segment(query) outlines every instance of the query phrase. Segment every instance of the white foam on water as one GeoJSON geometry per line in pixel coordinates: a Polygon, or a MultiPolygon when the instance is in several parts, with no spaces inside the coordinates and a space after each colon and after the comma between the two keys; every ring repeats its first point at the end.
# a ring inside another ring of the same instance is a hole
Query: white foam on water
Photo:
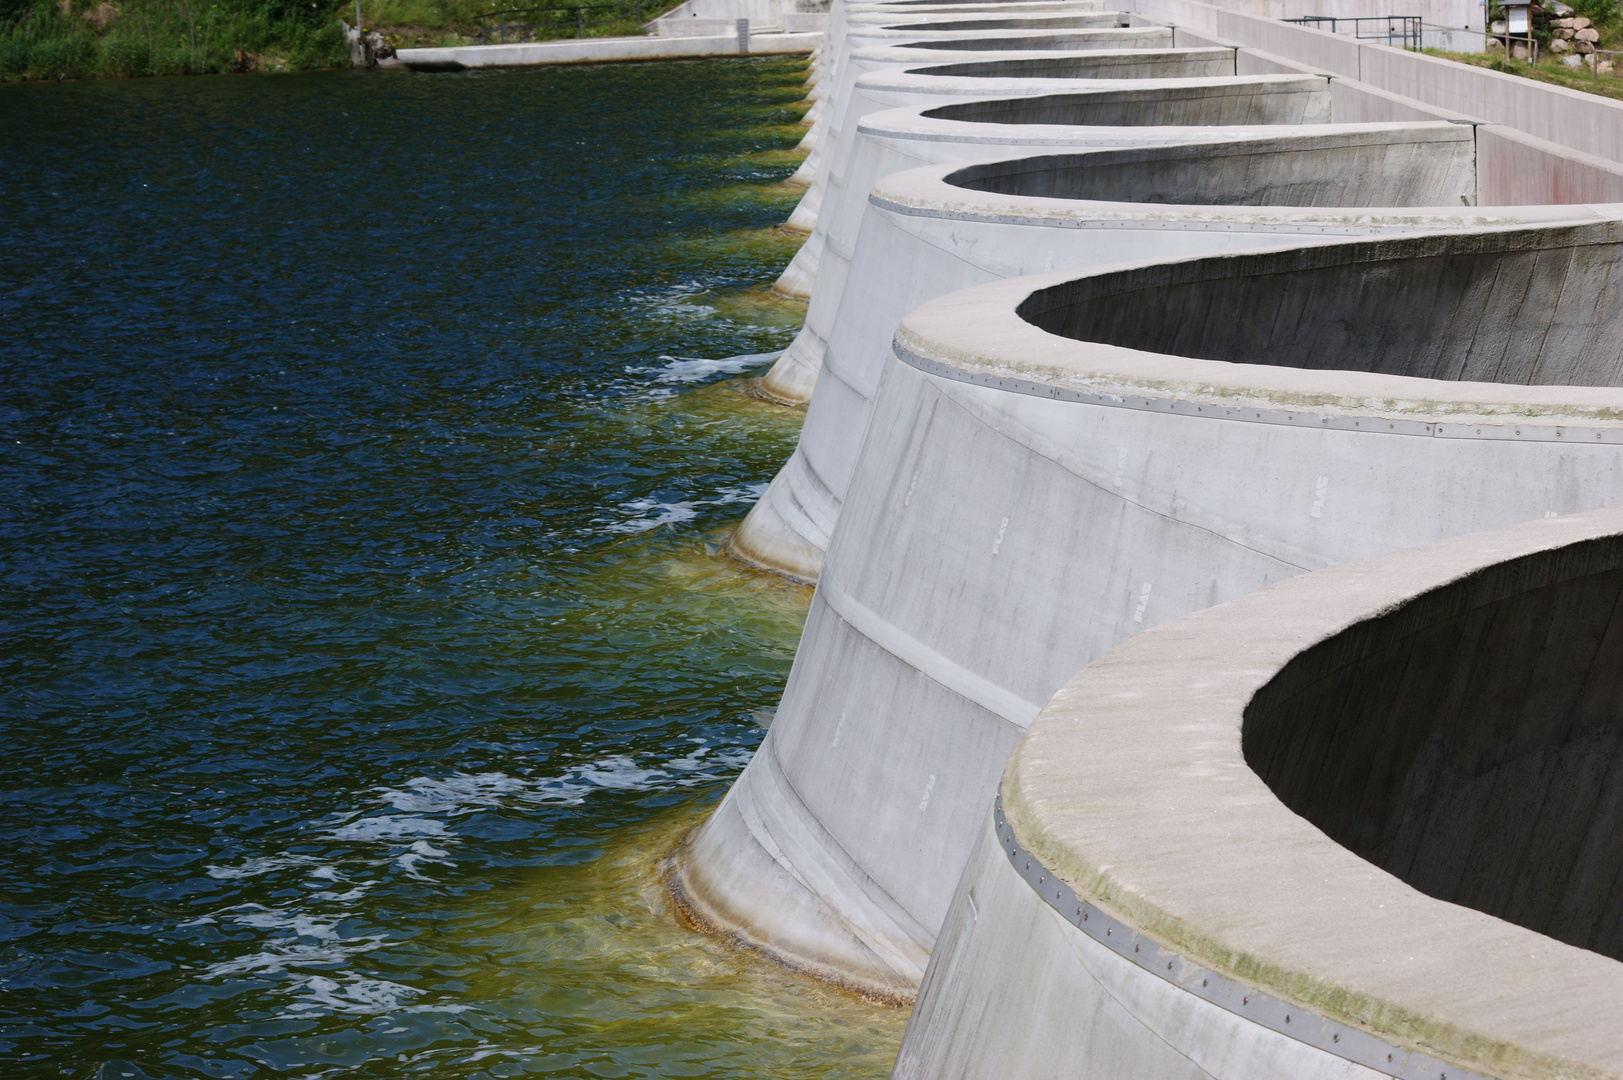
{"type": "Polygon", "coordinates": [[[638,499],[620,504],[621,509],[640,516],[612,523],[599,518],[596,524],[601,524],[604,532],[631,534],[645,532],[664,525],[680,523],[693,519],[701,507],[752,504],[760,499],[768,487],[767,481],[732,486],[719,489],[712,498],[665,503],[649,498],[638,499]]]}
{"type": "Polygon", "coordinates": [[[672,503],[662,503],[652,499],[638,499],[621,504],[623,509],[642,515],[628,520],[605,525],[603,531],[613,533],[641,533],[664,525],[678,523],[693,519],[697,514],[694,502],[688,501],[672,503]]]}
{"type": "Polygon", "coordinates": [[[340,903],[345,903],[361,898],[372,886],[374,882],[362,882],[346,892],[339,893],[330,890],[326,890],[312,894],[311,899],[321,901],[340,903]]]}
{"type": "Polygon", "coordinates": [[[523,796],[533,782],[501,773],[481,773],[477,774],[458,774],[444,778],[417,777],[406,782],[403,790],[388,788],[375,789],[382,799],[397,810],[412,813],[435,814],[458,814],[471,812],[483,807],[504,805],[504,796],[523,796]]]}
{"type": "Polygon", "coordinates": [[[717,493],[716,498],[710,501],[712,505],[730,505],[740,503],[747,503],[751,504],[758,502],[769,486],[767,481],[755,483],[749,483],[721,489],[717,493]]]}
{"type": "Polygon", "coordinates": [[[214,912],[210,922],[231,922],[243,927],[284,932],[268,937],[255,952],[209,965],[201,975],[205,979],[247,974],[264,975],[281,974],[297,968],[344,966],[353,956],[379,949],[387,940],[381,935],[342,936],[336,927],[348,913],[340,912],[325,917],[250,903],[214,912]]]}
{"type": "Polygon", "coordinates": [[[433,880],[418,872],[416,867],[421,863],[432,863],[442,865],[454,865],[454,861],[448,858],[448,852],[434,847],[426,841],[418,841],[413,843],[408,851],[396,857],[393,864],[410,878],[424,881],[433,880]]]}
{"type": "MultiPolygon", "coordinates": [[[[318,864],[321,860],[313,856],[299,855],[280,855],[247,859],[241,866],[231,867],[212,865],[207,866],[206,873],[211,878],[229,880],[250,878],[287,868],[318,864]]],[[[311,872],[311,876],[321,877],[323,870],[331,869],[324,867],[311,872]]]]}
{"type": "MultiPolygon", "coordinates": [[[[720,359],[691,358],[661,355],[659,359],[665,362],[664,366],[653,370],[656,380],[662,383],[682,384],[695,383],[720,375],[737,375],[775,360],[781,355],[781,351],[770,353],[746,354],[720,359]]],[[[631,373],[637,369],[627,369],[631,373]]]]}
{"type": "Polygon", "coordinates": [[[444,823],[428,818],[398,815],[385,815],[359,819],[334,830],[328,835],[338,840],[379,841],[393,841],[418,836],[436,836],[445,835],[444,823]]]}
{"type": "MultiPolygon", "coordinates": [[[[454,817],[493,807],[524,805],[576,805],[593,790],[650,791],[693,786],[730,775],[741,769],[753,755],[753,750],[732,746],[716,754],[699,739],[692,739],[696,749],[682,757],[656,763],[643,763],[629,755],[613,755],[575,766],[551,777],[522,778],[500,773],[457,774],[447,777],[415,777],[398,788],[389,787],[374,789],[377,795],[396,810],[454,817]]],[[[421,820],[392,815],[387,818],[370,818],[363,821],[421,820]]],[[[444,834],[445,825],[435,822],[444,834]]]]}

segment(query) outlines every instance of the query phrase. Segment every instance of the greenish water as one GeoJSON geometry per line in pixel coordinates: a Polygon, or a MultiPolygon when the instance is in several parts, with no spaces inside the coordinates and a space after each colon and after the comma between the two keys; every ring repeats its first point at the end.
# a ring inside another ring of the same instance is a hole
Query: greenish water
{"type": "Polygon", "coordinates": [[[0,746],[0,1072],[7,1076],[156,1077],[490,1076],[862,1077],[886,1072],[905,1017],[830,991],[676,926],[656,880],[655,862],[717,799],[760,741],[753,715],[777,702],[809,595],[714,553],[792,446],[800,417],[743,393],[747,364],[711,361],[785,346],[804,313],[764,292],[795,243],[771,228],[788,211],[802,65],[766,59],[420,77],[331,75],[0,87],[0,626],[0,746]]]}

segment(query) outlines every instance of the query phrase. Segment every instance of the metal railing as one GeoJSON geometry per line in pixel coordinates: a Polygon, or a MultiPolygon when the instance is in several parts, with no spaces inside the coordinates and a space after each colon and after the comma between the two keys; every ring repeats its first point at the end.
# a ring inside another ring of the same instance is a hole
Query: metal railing
{"type": "Polygon", "coordinates": [[[1623,77],[1623,51],[1613,50],[1603,50],[1598,48],[1587,54],[1583,54],[1578,69],[1588,68],[1588,72],[1597,82],[1602,78],[1616,78],[1623,77]],[[1610,70],[1602,72],[1599,65],[1604,61],[1612,65],[1610,70]]]}
{"type": "Polygon", "coordinates": [[[576,38],[583,38],[585,27],[625,22],[629,13],[638,26],[642,25],[643,0],[635,0],[634,4],[616,3],[575,3],[488,12],[473,17],[479,22],[481,41],[485,41],[493,32],[498,38],[498,43],[505,44],[508,35],[512,34],[516,41],[523,41],[525,31],[574,29],[576,38]],[[525,22],[523,16],[555,12],[574,12],[574,18],[532,22],[525,22]],[[603,18],[586,18],[584,14],[588,10],[608,10],[619,12],[618,16],[603,18]],[[491,26],[490,20],[495,20],[495,27],[491,26]]]}
{"type": "Polygon", "coordinates": [[[1308,16],[1281,20],[1290,23],[1310,26],[1317,29],[1327,29],[1332,33],[1339,33],[1338,24],[1352,24],[1354,37],[1359,40],[1382,42],[1389,45],[1400,44],[1405,49],[1418,52],[1421,47],[1422,17],[1417,15],[1406,16],[1390,15],[1384,16],[1350,17],[1308,16]]]}

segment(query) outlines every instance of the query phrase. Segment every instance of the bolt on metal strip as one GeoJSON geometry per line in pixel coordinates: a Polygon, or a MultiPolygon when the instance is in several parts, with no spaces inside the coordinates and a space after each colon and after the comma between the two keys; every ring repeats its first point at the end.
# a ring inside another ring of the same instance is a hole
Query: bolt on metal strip
{"type": "Polygon", "coordinates": [[[1179,399],[1094,392],[968,370],[924,357],[893,340],[892,350],[899,360],[923,372],[950,380],[1030,396],[1106,407],[1177,414],[1251,423],[1425,437],[1501,441],[1623,445],[1623,426],[1583,427],[1572,425],[1539,425],[1531,421],[1498,423],[1434,423],[1369,415],[1300,412],[1232,406],[1179,399]]]}
{"type": "Polygon", "coordinates": [[[1048,906],[1089,938],[1142,969],[1227,1012],[1336,1057],[1401,1080],[1492,1080],[1483,1075],[1452,1065],[1418,1051],[1404,1049],[1361,1030],[1306,1010],[1219,974],[1163,947],[1081,898],[1021,846],[1005,819],[999,794],[994,803],[994,830],[1012,866],[1048,906]]]}

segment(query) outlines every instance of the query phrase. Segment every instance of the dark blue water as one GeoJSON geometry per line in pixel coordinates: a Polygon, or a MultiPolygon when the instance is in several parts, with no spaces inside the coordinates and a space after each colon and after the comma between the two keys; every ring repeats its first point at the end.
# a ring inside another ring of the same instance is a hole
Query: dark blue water
{"type": "Polygon", "coordinates": [[[801,62],[750,60],[434,76],[313,75],[0,87],[0,747],[0,1072],[12,1077],[516,1076],[867,1076],[884,1072],[902,1021],[676,927],[654,865],[747,761],[786,676],[807,595],[714,553],[791,447],[799,417],[744,394],[747,364],[708,361],[783,347],[804,313],[764,292],[794,244],[772,228],[792,205],[801,62]]]}

